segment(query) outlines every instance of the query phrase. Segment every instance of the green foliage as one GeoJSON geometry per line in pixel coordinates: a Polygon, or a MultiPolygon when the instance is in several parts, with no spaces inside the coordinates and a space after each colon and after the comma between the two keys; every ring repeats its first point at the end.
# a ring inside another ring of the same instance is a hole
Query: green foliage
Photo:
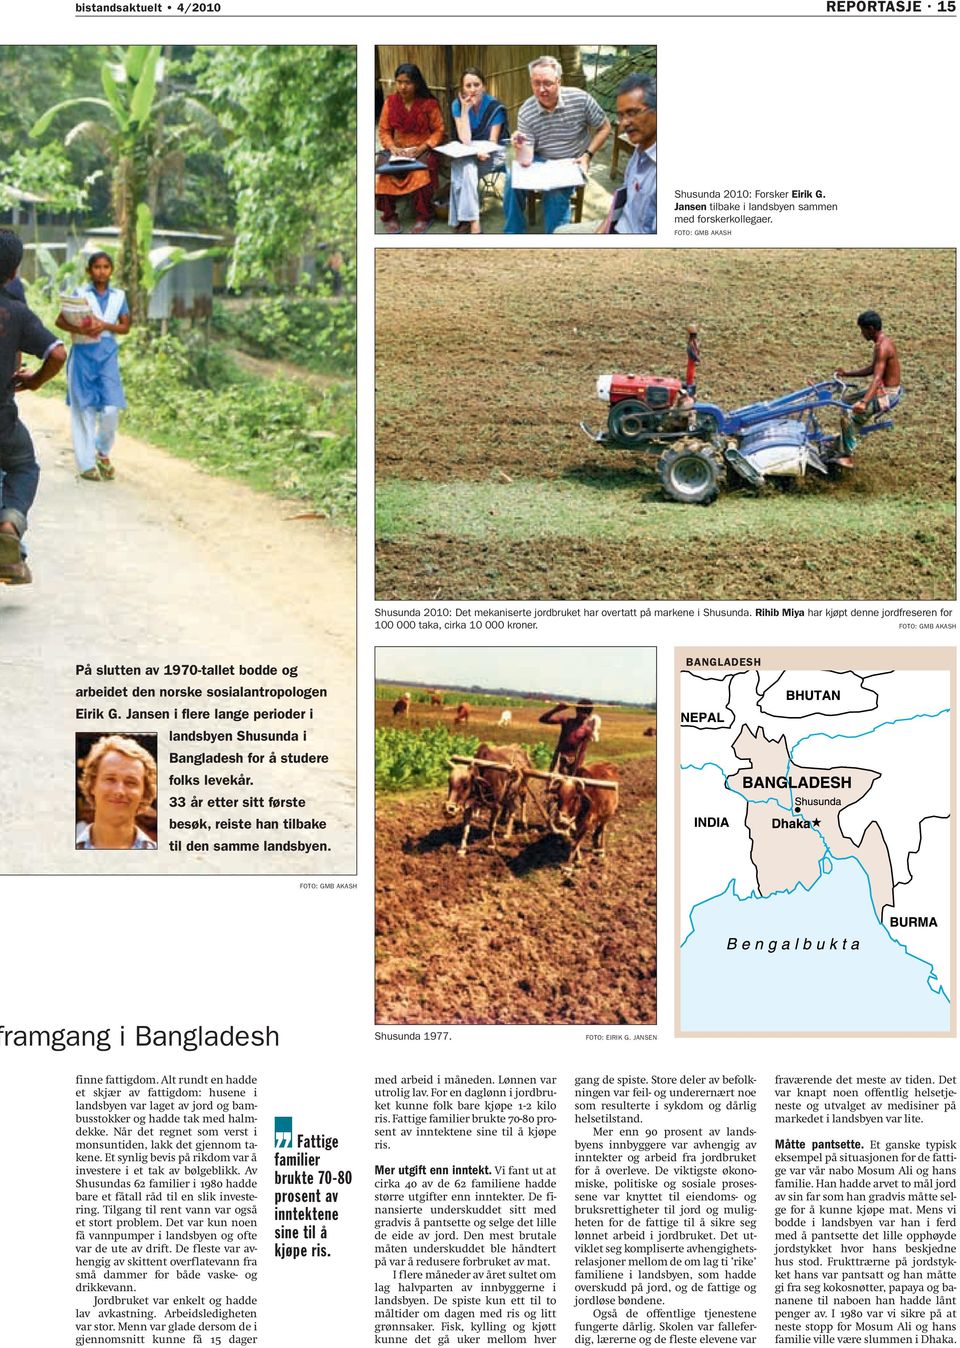
{"type": "Polygon", "coordinates": [[[0,160],[6,161],[23,142],[30,128],[53,97],[99,92],[99,65],[105,49],[85,46],[0,46],[0,160]]]}
{"type": "Polygon", "coordinates": [[[120,228],[116,281],[126,288],[136,321],[144,318],[134,226],[136,208],[145,202],[159,226],[186,230],[237,232],[232,281],[262,283],[309,251],[331,248],[343,252],[342,276],[348,287],[353,279],[356,183],[356,56],[353,47],[172,47],[135,45],[127,47],[0,47],[0,180],[45,197],[47,209],[79,212],[85,217],[80,227],[103,224],[108,217],[120,228]],[[30,132],[43,145],[29,145],[30,132]]]}
{"type": "Polygon", "coordinates": [[[317,371],[334,370],[352,375],[356,366],[356,306],[353,300],[333,300],[307,291],[290,295],[280,295],[254,300],[239,309],[214,302],[214,329],[240,348],[258,356],[278,357],[317,371]]]}
{"type": "Polygon", "coordinates": [[[82,106],[106,109],[110,116],[107,121],[120,137],[131,143],[146,122],[154,103],[158,77],[159,46],[147,48],[129,48],[130,68],[122,70],[107,60],[102,61],[100,67],[101,85],[106,98],[82,95],[63,100],[46,109],[36,121],[30,133],[34,138],[44,135],[61,111],[82,106]]]}
{"type": "Polygon", "coordinates": [[[41,197],[43,209],[60,212],[79,210],[85,206],[87,195],[87,183],[75,183],[73,166],[62,147],[52,142],[41,147],[21,146],[0,161],[0,200],[3,196],[2,188],[5,184],[41,197]]]}
{"type": "MultiPolygon", "coordinates": [[[[474,755],[480,743],[479,737],[450,732],[446,727],[438,725],[415,732],[404,729],[382,728],[375,731],[375,782],[377,790],[394,792],[444,784],[450,771],[448,761],[452,755],[474,755]]],[[[547,744],[540,742],[526,747],[534,766],[541,770],[549,767],[553,752],[547,744]]]]}
{"type": "Polygon", "coordinates": [[[258,280],[308,247],[353,239],[356,203],[356,50],[352,47],[289,46],[223,47],[199,48],[193,65],[198,89],[204,93],[231,139],[225,151],[225,164],[237,201],[236,240],[230,277],[231,286],[258,280]]]}
{"type": "Polygon", "coordinates": [[[31,308],[35,309],[49,326],[55,322],[60,310],[60,295],[74,291],[82,282],[85,274],[85,262],[83,253],[77,253],[71,258],[59,263],[49,250],[41,246],[36,249],[37,270],[35,280],[36,291],[32,291],[28,298],[31,308]]]}
{"type": "MultiPolygon", "coordinates": [[[[210,341],[202,330],[193,326],[172,321],[170,325],[170,336],[178,340],[186,355],[188,373],[186,377],[192,386],[215,390],[231,384],[249,385],[252,377],[239,369],[227,350],[219,343],[210,341]]],[[[158,344],[169,347],[172,343],[168,342],[158,344]]],[[[150,343],[151,349],[157,344],[154,340],[150,343]]]]}
{"type": "MultiPolygon", "coordinates": [[[[0,47],[0,163],[8,164],[19,151],[29,148],[29,130],[51,102],[85,94],[101,95],[99,68],[106,49],[86,46],[57,47],[33,46],[0,47]]],[[[108,206],[109,190],[102,152],[87,138],[64,147],[62,139],[50,142],[57,153],[65,155],[71,167],[71,181],[87,186],[87,207],[91,218],[101,224],[108,206]]]]}
{"type": "Polygon", "coordinates": [[[225,250],[219,247],[212,247],[189,251],[181,246],[169,246],[153,249],[153,215],[146,203],[141,202],[136,209],[136,241],[140,258],[141,282],[145,294],[149,297],[165,275],[181,262],[198,260],[204,258],[221,255],[225,250]]]}
{"type": "Polygon", "coordinates": [[[396,791],[440,784],[445,781],[449,771],[448,760],[452,754],[472,755],[480,743],[475,736],[452,733],[442,726],[435,726],[416,733],[405,730],[378,729],[375,734],[375,781],[377,790],[396,791]]]}
{"type": "Polygon", "coordinates": [[[354,401],[352,386],[348,382],[318,391],[296,381],[264,381],[242,375],[216,347],[208,346],[199,334],[186,340],[177,334],[151,340],[141,328],[122,344],[121,364],[129,405],[124,427],[197,462],[206,471],[241,477],[253,486],[287,496],[298,497],[325,514],[349,521],[354,517],[356,495],[354,401]]]}
{"type": "Polygon", "coordinates": [[[101,86],[106,97],[74,96],[53,105],[40,116],[29,133],[35,139],[45,135],[63,111],[81,108],[93,110],[89,119],[74,126],[67,134],[66,143],[85,134],[93,137],[103,148],[111,169],[114,218],[119,234],[116,264],[119,282],[126,291],[135,323],[146,318],[146,297],[141,286],[141,263],[136,244],[136,210],[146,193],[146,161],[148,157],[148,123],[152,112],[163,106],[156,98],[163,77],[159,46],[120,49],[114,62],[105,58],[100,65],[101,86]]]}

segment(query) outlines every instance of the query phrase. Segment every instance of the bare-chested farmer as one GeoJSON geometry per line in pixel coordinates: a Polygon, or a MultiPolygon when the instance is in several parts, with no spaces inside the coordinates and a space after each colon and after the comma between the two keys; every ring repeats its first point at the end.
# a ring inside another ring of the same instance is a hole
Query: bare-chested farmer
{"type": "Polygon", "coordinates": [[[869,310],[858,315],[857,322],[862,338],[872,343],[874,348],[872,364],[857,370],[836,369],[835,373],[840,378],[856,379],[870,377],[871,383],[851,409],[852,416],[842,416],[841,427],[844,456],[835,460],[842,466],[851,467],[853,462],[851,457],[859,439],[859,428],[880,412],[891,410],[899,401],[902,393],[900,360],[893,340],[882,332],[882,317],[877,311],[869,310]]]}
{"type": "Polygon", "coordinates": [[[557,720],[561,713],[570,710],[569,704],[561,703],[539,717],[540,724],[560,725],[560,734],[551,765],[551,771],[567,775],[576,775],[580,771],[587,747],[592,738],[592,727],[586,723],[593,714],[593,704],[582,698],[574,709],[574,716],[557,720]]]}

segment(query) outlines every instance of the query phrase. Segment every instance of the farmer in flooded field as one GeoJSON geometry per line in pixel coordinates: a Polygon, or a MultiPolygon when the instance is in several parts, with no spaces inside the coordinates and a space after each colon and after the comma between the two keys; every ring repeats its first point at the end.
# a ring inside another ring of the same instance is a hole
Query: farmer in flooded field
{"type": "Polygon", "coordinates": [[[894,343],[882,330],[882,317],[877,311],[868,310],[858,315],[857,322],[862,338],[874,345],[873,358],[870,365],[857,370],[836,369],[835,374],[842,379],[870,378],[871,382],[850,409],[850,414],[841,417],[841,433],[844,454],[833,461],[844,467],[853,467],[852,455],[859,440],[859,428],[879,413],[892,410],[900,400],[902,393],[900,360],[894,343]]]}
{"type": "Polygon", "coordinates": [[[561,718],[561,713],[571,710],[569,704],[561,703],[539,717],[539,723],[560,726],[560,733],[549,771],[569,775],[577,775],[581,769],[587,746],[593,737],[593,727],[588,723],[593,714],[593,705],[588,699],[580,699],[576,705],[573,716],[561,718]]]}

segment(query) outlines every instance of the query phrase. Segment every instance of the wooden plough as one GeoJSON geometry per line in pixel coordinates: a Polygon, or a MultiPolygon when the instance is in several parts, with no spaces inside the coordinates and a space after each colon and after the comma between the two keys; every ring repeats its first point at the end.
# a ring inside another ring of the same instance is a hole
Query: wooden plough
{"type": "MultiPolygon", "coordinates": [[[[472,767],[491,768],[496,772],[504,772],[522,778],[524,785],[532,778],[545,782],[576,782],[578,786],[592,786],[604,791],[617,791],[619,800],[620,782],[603,782],[594,776],[569,776],[561,772],[546,772],[534,767],[524,768],[515,763],[497,763],[490,759],[481,759],[469,754],[452,754],[448,760],[448,767],[472,767]]],[[[537,808],[550,833],[558,833],[567,838],[566,829],[557,829],[538,796],[530,790],[529,797],[537,808]]],[[[572,864],[564,869],[564,874],[569,883],[573,875],[572,864]]],[[[464,845],[468,834],[464,834],[460,855],[464,855],[464,845]]],[[[600,851],[601,858],[604,853],[600,851]]]]}
{"type": "MultiPolygon", "coordinates": [[[[520,769],[521,773],[525,780],[530,778],[551,781],[571,781],[582,785],[617,791],[620,783],[579,776],[573,776],[556,772],[533,769],[520,769]]],[[[462,755],[452,755],[448,762],[448,766],[461,765],[474,765],[506,772],[515,772],[514,765],[462,755]]]]}
{"type": "MultiPolygon", "coordinates": [[[[518,769],[515,765],[463,755],[452,755],[448,761],[448,766],[465,765],[473,765],[513,774],[519,772],[525,782],[531,779],[544,780],[548,782],[566,781],[607,790],[619,791],[619,783],[579,776],[571,776],[555,772],[533,769],[518,769]]],[[[553,829],[550,819],[537,795],[531,793],[529,798],[533,801],[548,828],[553,829]]]]}

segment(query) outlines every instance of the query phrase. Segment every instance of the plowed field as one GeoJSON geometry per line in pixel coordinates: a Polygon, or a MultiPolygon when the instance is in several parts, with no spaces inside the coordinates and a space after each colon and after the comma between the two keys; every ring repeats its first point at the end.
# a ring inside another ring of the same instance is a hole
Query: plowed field
{"type": "MultiPolygon", "coordinates": [[[[649,738],[634,750],[646,756],[619,759],[604,742],[593,747],[587,761],[616,761],[621,770],[620,806],[608,830],[606,862],[597,861],[586,844],[584,866],[565,876],[566,844],[546,831],[536,806],[530,807],[531,830],[491,853],[485,824],[471,831],[468,856],[457,856],[462,826],[449,824],[441,813],[446,787],[378,796],[376,833],[377,951],[376,1016],[381,1024],[650,1024],[656,1021],[656,869],[655,740],[649,738]]],[[[537,734],[518,733],[515,716],[513,740],[554,739],[546,726],[537,734]]],[[[635,734],[652,721],[633,716],[635,734]]],[[[617,717],[604,709],[604,726],[617,717]]]]}
{"type": "Polygon", "coordinates": [[[377,594],[384,599],[949,599],[955,594],[955,258],[949,250],[608,249],[592,246],[563,249],[380,250],[377,257],[377,594]],[[703,353],[697,396],[729,410],[829,377],[835,367],[861,368],[873,358],[854,321],[866,307],[879,309],[901,355],[906,394],[895,414],[895,428],[864,439],[853,471],[839,484],[813,476],[787,495],[775,489],[724,492],[710,508],[683,506],[663,500],[656,473],[657,455],[592,445],[577,427],[605,425],[606,406],[594,398],[595,377],[617,370],[683,375],[686,323],[699,322],[703,353]]]}

